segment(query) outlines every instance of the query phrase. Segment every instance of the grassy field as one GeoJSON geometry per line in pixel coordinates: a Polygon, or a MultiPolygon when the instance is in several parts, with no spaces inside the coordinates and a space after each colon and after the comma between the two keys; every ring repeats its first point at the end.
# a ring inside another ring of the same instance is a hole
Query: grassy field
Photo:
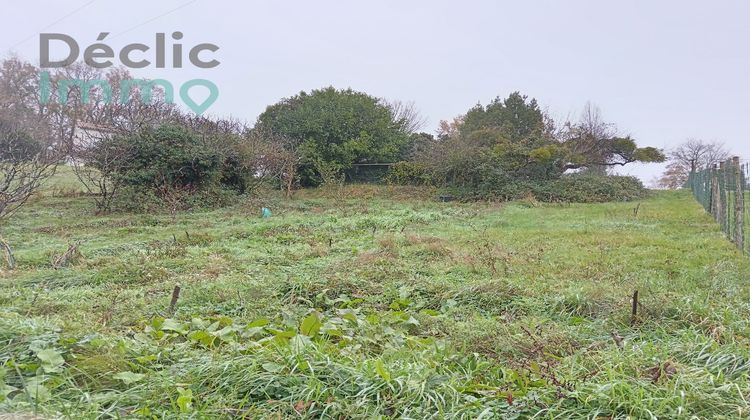
{"type": "Polygon", "coordinates": [[[688,192],[662,192],[638,204],[544,205],[529,201],[502,205],[437,203],[420,190],[352,186],[343,191],[301,191],[293,201],[274,196],[223,209],[177,215],[92,215],[93,204],[85,197],[72,197],[75,186],[61,179],[2,228],[3,237],[14,246],[18,269],[0,272],[0,412],[30,413],[48,417],[238,418],[370,418],[657,417],[741,417],[749,415],[750,381],[750,261],[735,250],[688,192]],[[637,315],[631,320],[631,296],[636,289],[641,296],[637,315]],[[174,286],[182,286],[174,311],[169,308],[174,286]],[[271,207],[274,217],[260,219],[260,206],[271,207]]]}

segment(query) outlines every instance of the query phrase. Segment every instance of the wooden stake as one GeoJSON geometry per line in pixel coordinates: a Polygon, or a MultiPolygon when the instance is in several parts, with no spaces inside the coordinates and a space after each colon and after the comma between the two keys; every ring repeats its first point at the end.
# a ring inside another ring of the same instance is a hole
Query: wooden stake
{"type": "Polygon", "coordinates": [[[635,291],[632,298],[632,303],[631,322],[631,326],[635,325],[637,318],[638,300],[639,294],[638,290],[635,290],[635,291]]]}
{"type": "Polygon", "coordinates": [[[741,169],[739,157],[734,156],[732,160],[733,164],[735,183],[735,208],[734,212],[735,216],[735,233],[734,231],[735,243],[740,251],[744,251],[744,241],[745,237],[744,226],[744,208],[745,204],[744,201],[743,174],[741,169]]]}
{"type": "Polygon", "coordinates": [[[728,235],[727,219],[729,203],[728,204],[727,183],[727,177],[728,173],[727,166],[727,162],[722,161],[719,165],[720,169],[719,170],[719,190],[720,202],[719,211],[717,219],[725,233],[728,235]],[[722,188],[724,193],[722,197],[722,188]]]}
{"type": "Polygon", "coordinates": [[[720,197],[721,198],[717,168],[715,168],[710,172],[711,180],[711,213],[714,218],[717,222],[720,222],[720,214],[722,205],[720,197]]]}
{"type": "Polygon", "coordinates": [[[169,313],[172,314],[174,313],[177,302],[179,298],[181,289],[179,285],[176,285],[173,290],[171,301],[169,307],[169,313]]]}

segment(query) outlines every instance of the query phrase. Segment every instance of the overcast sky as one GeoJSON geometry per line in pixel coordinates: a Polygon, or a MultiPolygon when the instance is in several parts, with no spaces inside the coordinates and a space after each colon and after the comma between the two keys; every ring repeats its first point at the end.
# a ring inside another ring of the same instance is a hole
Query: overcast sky
{"type": "MultiPolygon", "coordinates": [[[[750,1],[603,1],[599,0],[533,1],[470,1],[417,0],[335,1],[101,0],[3,1],[3,23],[0,27],[0,53],[14,53],[34,63],[39,63],[39,31],[70,34],[85,49],[102,32],[112,33],[104,42],[116,49],[135,42],[153,46],[156,32],[183,31],[185,49],[207,41],[221,47],[215,56],[222,63],[214,69],[157,69],[150,67],[132,72],[139,77],[169,79],[176,87],[192,78],[206,78],[217,84],[221,96],[207,113],[254,121],[267,105],[302,91],[332,85],[339,88],[349,87],[381,97],[414,102],[428,120],[425,131],[434,132],[440,119],[449,119],[476,105],[517,90],[536,98],[551,115],[561,119],[577,113],[588,100],[600,106],[605,117],[641,144],[669,148],[689,137],[723,141],[734,153],[750,159],[750,136],[747,132],[750,58],[750,1]]],[[[660,165],[641,165],[623,170],[650,182],[661,170],[660,165]]]]}

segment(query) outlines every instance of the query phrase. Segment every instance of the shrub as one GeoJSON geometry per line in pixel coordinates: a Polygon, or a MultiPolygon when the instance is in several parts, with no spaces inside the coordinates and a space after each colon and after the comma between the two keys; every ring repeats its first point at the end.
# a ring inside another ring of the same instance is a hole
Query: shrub
{"type": "Polygon", "coordinates": [[[162,211],[167,210],[174,215],[179,212],[199,208],[206,208],[221,207],[233,204],[237,201],[238,197],[235,190],[216,186],[206,187],[202,189],[193,189],[189,188],[179,189],[174,188],[167,190],[146,188],[136,185],[130,185],[121,189],[113,202],[113,206],[120,210],[138,213],[162,211]]]}
{"type": "Polygon", "coordinates": [[[486,173],[482,180],[475,188],[451,189],[445,191],[462,200],[493,200],[506,201],[520,199],[532,196],[540,201],[549,202],[577,202],[581,203],[635,200],[646,196],[648,191],[637,178],[628,176],[608,176],[585,174],[578,174],[564,175],[558,179],[548,180],[537,180],[516,178],[500,169],[496,169],[486,173]]]}
{"type": "Polygon", "coordinates": [[[543,201],[564,202],[596,202],[619,201],[630,201],[644,197],[648,191],[639,179],[629,176],[606,176],[582,174],[563,175],[560,179],[544,184],[539,185],[532,191],[536,198],[543,201]]]}
{"type": "Polygon", "coordinates": [[[304,92],[271,105],[258,118],[258,128],[279,134],[295,140],[303,159],[298,163],[301,186],[317,186],[325,182],[317,171],[321,163],[338,171],[346,170],[356,163],[392,162],[397,160],[409,146],[411,132],[416,114],[401,106],[386,103],[376,97],[349,89],[342,90],[329,87],[308,93],[304,92]]]}
{"type": "Polygon", "coordinates": [[[93,167],[100,178],[106,174],[107,185],[122,185],[117,194],[109,198],[117,208],[132,211],[150,211],[167,209],[173,214],[194,208],[222,206],[231,203],[235,196],[253,191],[269,172],[276,175],[272,170],[270,158],[272,151],[266,145],[266,139],[240,135],[233,132],[223,132],[211,126],[205,127],[182,124],[148,128],[134,134],[101,140],[95,146],[86,149],[93,167]],[[97,165],[100,161],[111,162],[106,168],[97,165]],[[116,155],[110,151],[120,149],[125,152],[116,155]]]}
{"type": "Polygon", "coordinates": [[[131,151],[128,164],[120,169],[119,174],[127,185],[134,185],[149,188],[159,188],[165,185],[172,187],[182,187],[191,186],[198,188],[218,183],[221,175],[222,163],[222,157],[218,151],[212,148],[191,131],[179,126],[163,126],[153,129],[146,129],[135,135],[119,138],[114,141],[128,142],[131,151]]]}
{"type": "Polygon", "coordinates": [[[425,165],[417,162],[412,162],[402,161],[393,165],[384,180],[389,184],[396,185],[410,185],[425,186],[432,185],[432,179],[425,165]]]}

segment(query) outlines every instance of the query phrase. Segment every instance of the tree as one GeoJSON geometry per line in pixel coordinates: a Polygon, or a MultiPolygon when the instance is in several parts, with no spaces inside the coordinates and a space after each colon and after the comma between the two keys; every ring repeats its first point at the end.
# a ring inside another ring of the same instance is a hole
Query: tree
{"type": "Polygon", "coordinates": [[[271,132],[295,140],[294,146],[299,152],[302,159],[299,171],[302,184],[310,187],[321,183],[320,174],[315,168],[323,168],[327,171],[340,172],[351,167],[355,163],[383,163],[396,161],[407,151],[412,129],[419,126],[419,119],[412,106],[389,104],[370,95],[348,89],[342,90],[329,87],[308,93],[304,92],[270,106],[259,116],[256,127],[265,132],[271,132]]]}
{"type": "Polygon", "coordinates": [[[78,179],[90,195],[94,197],[97,213],[105,213],[111,211],[112,203],[123,184],[124,178],[120,175],[133,157],[132,150],[128,142],[106,136],[90,142],[74,144],[71,154],[73,171],[78,179]]]}
{"type": "Polygon", "coordinates": [[[413,102],[404,102],[396,100],[389,103],[388,106],[395,122],[400,125],[402,130],[408,133],[416,133],[426,125],[426,119],[421,114],[413,102]]]}
{"type": "Polygon", "coordinates": [[[463,137],[467,138],[478,133],[485,137],[493,137],[493,142],[522,143],[534,143],[546,140],[545,123],[545,118],[535,99],[528,99],[528,97],[517,92],[513,92],[505,100],[498,97],[485,107],[479,104],[474,107],[467,112],[460,127],[460,132],[463,137]]]}
{"type": "MultiPolygon", "coordinates": [[[[55,171],[57,163],[61,156],[51,146],[40,140],[32,137],[27,130],[0,116],[0,223],[6,221],[9,217],[26,203],[29,199],[55,171]]],[[[0,237],[0,246],[5,252],[9,268],[13,269],[15,265],[10,245],[0,237]]]]}
{"type": "Polygon", "coordinates": [[[174,104],[168,103],[164,90],[158,85],[153,88],[149,102],[143,100],[144,89],[140,84],[134,83],[132,75],[125,69],[115,68],[105,72],[82,63],[78,62],[49,73],[49,98],[45,108],[56,139],[72,150],[80,126],[84,123],[97,125],[126,134],[133,134],[144,128],[167,124],[181,117],[174,104]],[[108,89],[104,89],[94,82],[88,92],[83,92],[80,84],[62,84],[70,79],[89,83],[100,80],[106,81],[108,89]],[[121,97],[126,93],[125,100],[121,97]],[[128,91],[122,92],[127,87],[128,91]]]}
{"type": "Polygon", "coordinates": [[[636,162],[662,161],[664,157],[660,151],[652,147],[638,147],[632,138],[620,135],[614,125],[604,122],[597,107],[588,105],[579,123],[567,123],[559,129],[534,99],[513,91],[506,99],[496,98],[487,105],[478,104],[451,122],[442,121],[435,140],[420,139],[413,158],[419,168],[425,168],[433,182],[469,192],[486,191],[501,191],[510,197],[530,185],[545,185],[560,178],[570,169],[585,169],[605,174],[604,168],[636,162]]]}
{"type": "Polygon", "coordinates": [[[604,122],[599,107],[587,102],[580,120],[577,124],[567,123],[560,140],[567,152],[566,160],[563,169],[586,169],[595,173],[605,174],[608,168],[616,166],[623,166],[636,162],[663,162],[666,158],[661,151],[653,147],[638,147],[635,141],[629,136],[620,135],[615,124],[604,122]]]}
{"type": "Polygon", "coordinates": [[[685,169],[687,168],[676,162],[670,162],[667,166],[664,173],[662,175],[656,182],[657,187],[669,189],[677,189],[685,187],[688,179],[685,169]]]}
{"type": "Polygon", "coordinates": [[[283,135],[258,127],[251,129],[243,122],[235,119],[221,119],[213,120],[203,117],[192,117],[184,116],[179,119],[179,124],[188,128],[201,138],[204,143],[222,157],[221,185],[236,190],[239,194],[252,193],[264,184],[277,181],[290,197],[296,181],[296,169],[300,159],[297,152],[297,142],[283,135]]]}
{"type": "Polygon", "coordinates": [[[246,191],[251,192],[256,190],[264,184],[275,183],[286,192],[287,198],[291,197],[296,181],[296,169],[300,159],[296,152],[294,141],[280,134],[266,131],[256,128],[245,133],[242,137],[238,138],[228,157],[232,163],[224,176],[242,176],[246,191]]]}
{"type": "MultiPolygon", "coordinates": [[[[54,172],[58,162],[64,155],[50,127],[49,120],[49,109],[38,100],[38,73],[36,67],[12,57],[0,62],[0,224],[5,223],[10,216],[21,208],[54,172]]],[[[5,252],[9,267],[13,268],[14,262],[10,246],[0,238],[0,246],[5,252]]]]}
{"type": "Polygon", "coordinates": [[[49,110],[36,99],[39,91],[37,68],[14,57],[0,62],[0,220],[7,218],[22,206],[39,188],[44,181],[53,174],[58,161],[61,157],[61,150],[50,127],[48,118],[49,110]]]}
{"type": "Polygon", "coordinates": [[[464,115],[456,116],[452,121],[442,120],[439,123],[438,129],[436,132],[437,138],[441,140],[445,140],[451,138],[458,137],[460,129],[463,123],[464,115]]]}
{"type": "Polygon", "coordinates": [[[256,173],[276,179],[279,181],[281,187],[285,192],[287,198],[291,198],[294,190],[299,180],[297,171],[301,158],[294,140],[276,133],[254,132],[252,134],[261,137],[263,146],[257,149],[260,153],[259,157],[261,162],[256,173]]]}
{"type": "Polygon", "coordinates": [[[177,115],[175,106],[166,102],[163,89],[155,88],[150,102],[141,101],[142,88],[138,84],[131,89],[127,101],[119,100],[124,81],[132,80],[132,76],[124,69],[113,69],[105,73],[79,62],[60,69],[46,71],[48,82],[47,101],[40,100],[42,92],[42,70],[15,57],[0,62],[0,112],[6,119],[21,127],[32,139],[42,139],[54,148],[59,158],[70,157],[75,164],[74,171],[86,189],[95,199],[98,211],[107,211],[118,185],[110,175],[116,172],[110,168],[119,165],[123,159],[117,158],[126,149],[120,148],[112,150],[109,143],[104,147],[91,148],[93,143],[82,144],[79,135],[83,124],[96,125],[110,131],[126,134],[132,134],[146,127],[162,124],[171,120],[177,115]],[[65,89],[62,81],[71,79],[83,81],[106,80],[113,90],[109,92],[100,86],[91,88],[89,92],[83,92],[80,85],[69,83],[65,89]],[[84,93],[88,95],[88,101],[83,101],[84,93]]]}
{"type": "Polygon", "coordinates": [[[0,220],[5,219],[19,209],[54,171],[59,155],[43,142],[31,137],[24,129],[5,119],[0,118],[0,220]]]}
{"type": "Polygon", "coordinates": [[[167,102],[164,91],[157,86],[153,90],[149,101],[142,101],[143,88],[136,83],[131,86],[125,100],[121,98],[122,90],[133,78],[127,70],[116,68],[104,73],[79,62],[54,73],[50,77],[54,93],[50,107],[55,129],[61,142],[67,146],[75,175],[95,202],[97,213],[109,212],[115,199],[123,184],[123,178],[118,176],[132,157],[132,148],[125,142],[112,140],[112,135],[123,136],[136,135],[140,130],[175,121],[181,117],[174,105],[167,102]],[[67,101],[59,104],[60,80],[69,78],[84,80],[105,80],[112,89],[110,101],[102,88],[94,88],[88,93],[89,101],[84,103],[80,86],[71,86],[67,93],[67,101]],[[94,127],[93,131],[83,127],[94,127]]]}
{"type": "Polygon", "coordinates": [[[547,119],[535,99],[514,92],[504,99],[496,98],[485,106],[479,104],[470,109],[465,115],[456,118],[451,122],[443,121],[440,126],[437,140],[432,147],[422,147],[418,159],[421,165],[434,171],[432,179],[467,188],[474,187],[484,181],[483,171],[491,168],[493,172],[499,171],[517,178],[546,179],[560,175],[561,171],[556,165],[562,160],[562,153],[548,128],[547,119]]]}
{"type": "Polygon", "coordinates": [[[690,139],[670,151],[668,155],[669,161],[666,170],[658,182],[659,187],[674,189],[683,187],[687,184],[690,173],[706,169],[730,158],[730,154],[725,148],[723,144],[718,142],[709,142],[697,139],[690,139]]]}

